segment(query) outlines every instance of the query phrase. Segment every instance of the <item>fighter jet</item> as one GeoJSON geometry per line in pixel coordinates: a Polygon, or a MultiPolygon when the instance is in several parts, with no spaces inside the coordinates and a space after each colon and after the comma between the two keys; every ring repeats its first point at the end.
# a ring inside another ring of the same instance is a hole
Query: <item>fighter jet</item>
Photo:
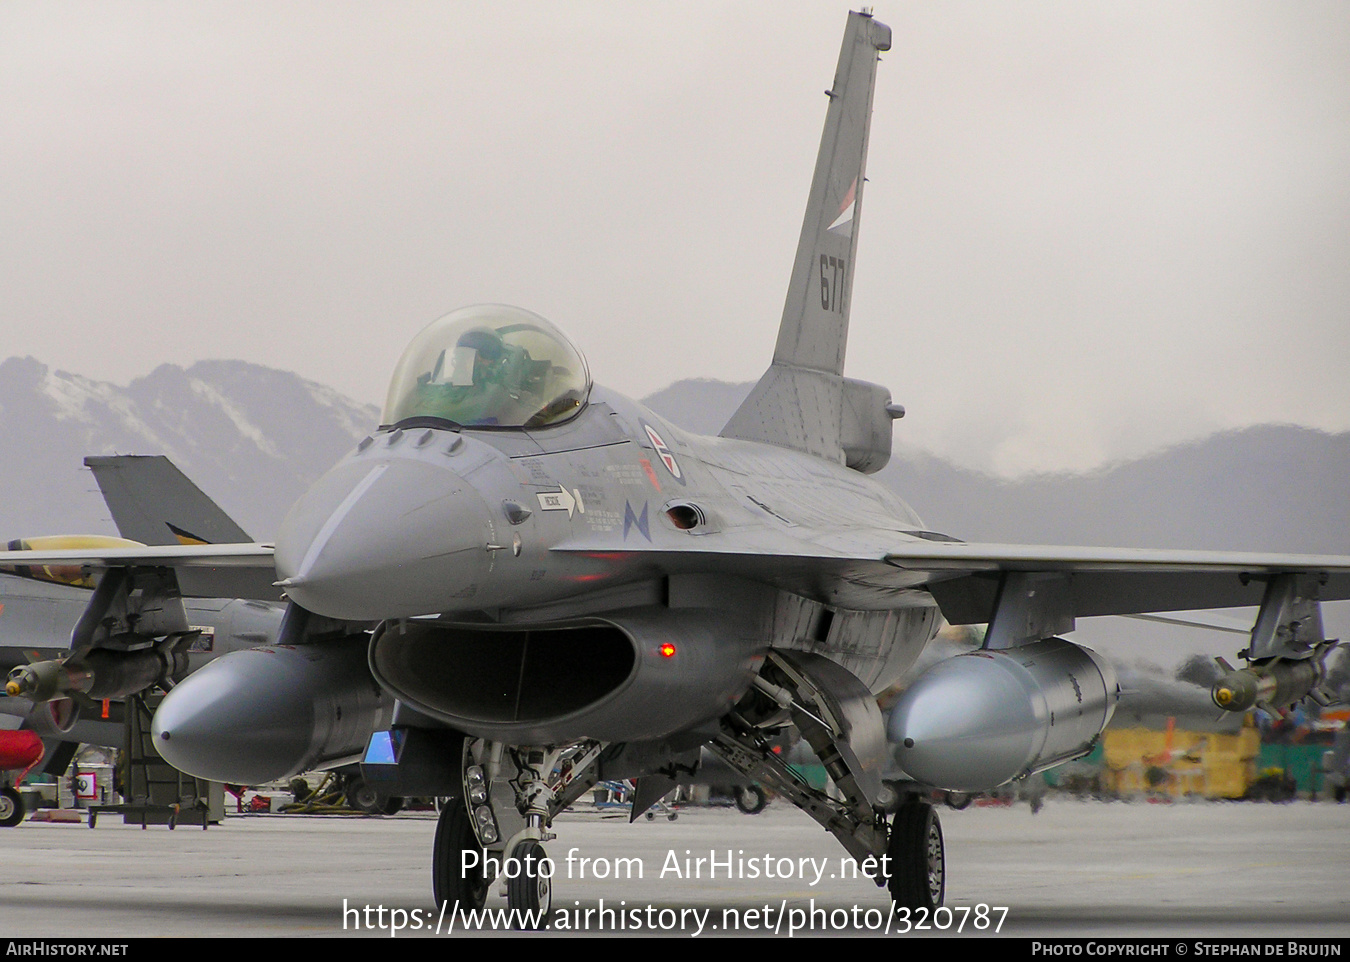
{"type": "MultiPolygon", "coordinates": [[[[157,686],[167,687],[221,655],[274,641],[283,611],[280,603],[228,598],[175,598],[163,587],[172,574],[160,573],[157,602],[136,609],[137,618],[125,620],[126,632],[101,632],[95,644],[88,615],[96,583],[80,565],[21,565],[0,569],[0,671],[8,675],[5,692],[0,693],[0,828],[19,824],[24,814],[21,797],[2,773],[38,766],[50,776],[64,773],[80,743],[117,747],[124,742],[125,698],[157,686]],[[176,605],[183,621],[168,625],[157,614],[176,605]]],[[[95,536],[51,536],[10,541],[11,549],[98,548],[138,548],[144,545],[248,541],[248,535],[165,458],[115,457],[87,458],[122,538],[95,536]]]]}
{"type": "Polygon", "coordinates": [[[904,414],[886,388],[843,376],[875,72],[892,32],[868,13],[850,13],[828,102],[825,126],[772,364],[718,437],[694,437],[636,403],[593,384],[584,356],[550,321],[520,308],[485,304],[451,312],[415,337],[395,369],[380,425],[294,505],[272,545],[183,546],[76,554],[16,554],[9,563],[81,562],[99,571],[176,571],[203,592],[267,569],[289,601],[278,646],[225,656],[183,682],[164,700],[153,725],[157,745],[170,762],[195,775],[241,783],[288,774],[326,740],[350,737],[361,707],[381,691],[398,700],[391,725],[371,735],[362,769],[391,793],[446,796],[432,851],[434,897],[443,904],[482,906],[494,871],[505,874],[511,907],[547,912],[553,892],[544,853],[556,816],[599,780],[637,778],[635,810],[642,811],[695,765],[704,746],[819,821],[899,904],[932,909],[944,899],[946,872],[941,823],[918,789],[984,791],[1089,751],[1112,715],[1120,685],[1103,657],[1061,638],[1083,616],[1260,604],[1246,657],[1263,672],[1313,688],[1325,647],[1318,603],[1350,597],[1350,557],[977,544],[928,529],[901,499],[870,477],[889,460],[893,420],[904,414]],[[989,624],[982,648],[941,662],[916,679],[884,720],[874,696],[901,677],[935,636],[941,615],[954,624],[989,624]],[[771,748],[783,736],[805,739],[834,782],[829,793],[805,786],[771,748]],[[882,777],[894,764],[907,779],[882,777]]]}

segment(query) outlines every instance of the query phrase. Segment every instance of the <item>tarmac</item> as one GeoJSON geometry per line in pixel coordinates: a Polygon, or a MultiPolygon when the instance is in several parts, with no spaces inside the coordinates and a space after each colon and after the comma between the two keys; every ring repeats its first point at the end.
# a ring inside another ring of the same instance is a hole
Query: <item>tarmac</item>
{"type": "MultiPolygon", "coordinates": [[[[947,844],[947,912],[925,919],[893,912],[885,891],[853,872],[837,843],[805,816],[778,800],[756,817],[723,808],[682,808],[677,819],[628,822],[626,814],[582,808],[559,819],[547,848],[555,863],[552,936],[574,931],[696,936],[888,934],[892,937],[1103,937],[1343,938],[1350,935],[1350,807],[1329,802],[1126,804],[1052,798],[1037,815],[1025,805],[940,810],[947,844]]],[[[239,936],[440,937],[465,934],[466,917],[433,906],[429,871],[435,813],[406,812],[392,817],[269,815],[230,817],[218,826],[139,829],[105,814],[95,827],[29,821],[0,833],[6,881],[0,887],[0,922],[7,937],[239,936]]],[[[503,914],[480,917],[468,935],[510,924],[503,914]]],[[[487,908],[506,910],[502,885],[494,885],[487,908]]]]}

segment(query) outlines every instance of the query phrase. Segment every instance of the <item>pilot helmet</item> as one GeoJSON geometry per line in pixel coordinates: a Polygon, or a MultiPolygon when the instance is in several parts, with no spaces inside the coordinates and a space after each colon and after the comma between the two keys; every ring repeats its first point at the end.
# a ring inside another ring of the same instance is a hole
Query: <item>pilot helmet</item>
{"type": "Polygon", "coordinates": [[[458,339],[457,347],[472,349],[482,358],[495,361],[503,357],[505,349],[502,339],[495,331],[486,327],[476,327],[464,332],[458,339]]]}

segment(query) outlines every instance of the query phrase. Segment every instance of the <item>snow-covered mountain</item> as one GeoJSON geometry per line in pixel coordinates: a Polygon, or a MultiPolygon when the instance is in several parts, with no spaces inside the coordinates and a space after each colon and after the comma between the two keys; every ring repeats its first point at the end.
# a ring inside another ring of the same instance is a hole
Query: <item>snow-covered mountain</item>
{"type": "Polygon", "coordinates": [[[290,502],[379,422],[375,407],[355,403],[334,390],[283,371],[239,361],[204,361],[187,368],[165,365],[123,387],[51,369],[32,358],[12,358],[0,364],[0,477],[5,495],[0,502],[0,537],[9,538],[48,533],[115,533],[83,457],[93,454],[165,454],[257,539],[270,539],[290,502]]]}
{"type": "MultiPolygon", "coordinates": [[[[894,457],[878,476],[916,509],[928,527],[971,541],[1206,549],[1340,554],[1350,552],[1350,500],[1345,496],[1350,470],[1350,433],[1333,434],[1291,425],[1261,425],[1221,433],[1081,474],[1041,474],[1008,481],[956,464],[905,443],[905,421],[896,424],[894,457]]],[[[645,399],[652,408],[675,423],[701,433],[717,433],[753,385],[687,379],[645,399]]]]}
{"type": "MultiPolygon", "coordinates": [[[[89,454],[165,454],[258,540],[270,539],[292,500],[378,423],[378,411],[294,374],[240,361],[202,361],[186,369],[166,364],[124,388],[48,368],[32,358],[12,358],[0,364],[0,540],[46,533],[115,533],[94,482],[81,460],[89,454]]],[[[1267,425],[1221,434],[1081,475],[1043,475],[1008,481],[958,466],[904,444],[904,421],[896,429],[896,456],[880,476],[914,506],[929,526],[968,540],[1342,553],[1350,550],[1350,512],[1344,492],[1350,469],[1350,434],[1330,434],[1287,425],[1267,425]]],[[[645,402],[677,424],[702,433],[716,433],[751,386],[686,380],[648,397],[645,402]]]]}

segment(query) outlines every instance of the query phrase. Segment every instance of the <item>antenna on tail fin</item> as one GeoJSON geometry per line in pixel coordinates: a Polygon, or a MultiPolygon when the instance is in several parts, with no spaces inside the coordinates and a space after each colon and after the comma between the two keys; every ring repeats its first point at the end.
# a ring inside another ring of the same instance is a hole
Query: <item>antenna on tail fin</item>
{"type": "MultiPolygon", "coordinates": [[[[851,425],[850,411],[861,407],[870,411],[879,399],[882,412],[891,399],[885,389],[850,381],[842,377],[872,101],[878,53],[891,48],[891,30],[868,14],[851,11],[832,88],[820,148],[772,364],[721,432],[722,436],[779,445],[837,461],[856,462],[848,452],[851,435],[868,435],[868,445],[876,445],[877,425],[851,425]]],[[[885,417],[885,453],[873,468],[879,452],[872,449],[861,470],[877,470],[889,456],[889,417],[885,417]]]]}

